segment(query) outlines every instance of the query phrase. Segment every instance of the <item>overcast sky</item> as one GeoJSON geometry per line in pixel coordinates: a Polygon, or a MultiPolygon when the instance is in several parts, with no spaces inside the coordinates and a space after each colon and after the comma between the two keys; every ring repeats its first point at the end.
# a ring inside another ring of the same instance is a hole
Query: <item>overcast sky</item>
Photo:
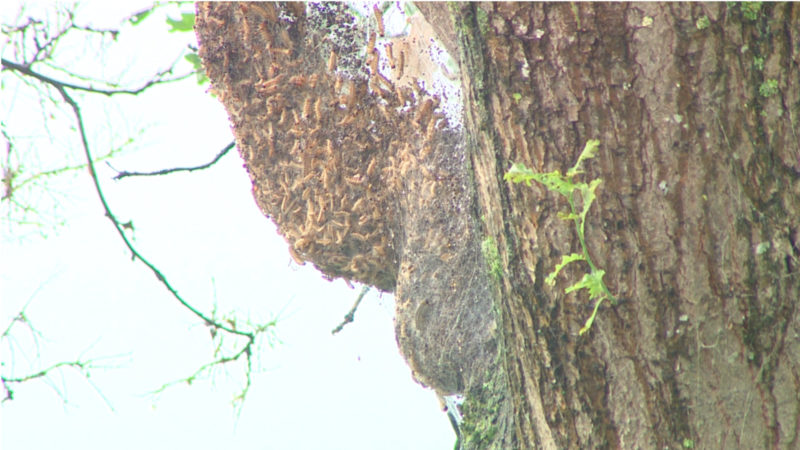
{"type": "MultiPolygon", "coordinates": [[[[243,449],[323,448],[328,449],[451,449],[456,437],[433,392],[416,385],[396,346],[393,322],[393,297],[370,291],[356,314],[356,320],[335,337],[330,333],[354,303],[360,288],[351,289],[342,281],[328,282],[309,264],[301,268],[292,262],[285,243],[254,203],[248,178],[238,154],[233,151],[212,168],[196,173],[113,181],[114,170],[98,164],[101,183],[111,207],[121,221],[134,220],[136,245],[142,254],[161,269],[184,298],[202,311],[234,312],[259,323],[279,316],[275,346],[261,345],[252,387],[238,419],[230,403],[242,381],[241,366],[216,371],[213,377],[166,390],[158,396],[147,394],[165,383],[187,376],[214,356],[208,329],[174,300],[140,262],[134,262],[104,214],[86,172],[61,177],[27,198],[48,223],[64,220],[64,227],[45,226],[46,238],[29,228],[9,223],[7,202],[2,205],[0,267],[0,329],[4,330],[27,302],[26,316],[40,334],[34,339],[28,329],[16,323],[2,345],[3,376],[23,376],[64,360],[94,359],[104,367],[92,370],[89,382],[71,368],[56,372],[46,379],[13,386],[15,399],[0,406],[0,445],[4,450],[57,448],[108,449],[238,448],[243,449]]],[[[130,138],[136,139],[111,165],[120,170],[149,170],[205,163],[233,138],[222,106],[192,80],[154,88],[139,97],[79,96],[95,156],[130,138]]],[[[66,42],[58,49],[68,69],[98,77],[120,77],[134,86],[170,64],[195,37],[190,33],[169,34],[162,14],[134,27],[125,24],[117,41],[106,52],[86,47],[86,42],[66,42]]],[[[33,91],[17,89],[16,77],[4,72],[1,111],[12,136],[22,129],[27,136],[16,150],[28,171],[80,162],[79,138],[67,113],[44,119],[33,91]]],[[[76,22],[111,27],[148,3],[94,1],[79,7],[76,22]]],[[[2,23],[12,23],[20,6],[3,2],[2,23]]],[[[41,2],[30,9],[31,15],[53,6],[41,2]]],[[[3,38],[3,58],[14,59],[3,38]]]]}

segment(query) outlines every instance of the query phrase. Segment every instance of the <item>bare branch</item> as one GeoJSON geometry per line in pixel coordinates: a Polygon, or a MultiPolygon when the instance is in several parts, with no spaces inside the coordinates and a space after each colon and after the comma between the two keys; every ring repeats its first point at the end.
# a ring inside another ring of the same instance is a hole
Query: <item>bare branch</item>
{"type": "Polygon", "coordinates": [[[31,374],[20,377],[0,377],[5,391],[5,395],[2,402],[13,400],[14,396],[14,391],[8,386],[12,384],[19,384],[48,376],[51,372],[64,367],[71,367],[76,368],[83,372],[91,368],[92,361],[74,361],[70,362],[60,362],[52,365],[47,368],[31,374]]]}
{"type": "Polygon", "coordinates": [[[10,61],[2,57],[1,62],[4,70],[12,70],[37,79],[50,85],[109,96],[120,94],[136,95],[155,85],[183,80],[193,75],[195,73],[191,72],[171,78],[161,78],[173,72],[174,65],[157,73],[143,85],[134,89],[103,89],[90,86],[84,86],[56,80],[52,78],[32,70],[30,67],[10,61]]]}
{"type": "Polygon", "coordinates": [[[369,285],[364,285],[351,310],[345,315],[344,319],[337,327],[332,330],[332,334],[336,334],[342,330],[345,325],[354,321],[354,316],[357,309],[366,293],[369,291],[370,287],[369,285]]]}
{"type": "Polygon", "coordinates": [[[236,354],[230,356],[222,357],[201,366],[191,375],[187,377],[167,383],[150,393],[152,394],[158,394],[175,385],[185,383],[190,385],[198,378],[214,367],[224,365],[236,361],[242,356],[247,353],[247,359],[246,382],[245,386],[237,397],[244,398],[251,385],[251,359],[248,346],[241,348],[236,354]]]}
{"type": "MultiPolygon", "coordinates": [[[[128,223],[121,223],[113,213],[101,187],[95,168],[95,160],[92,156],[80,107],[67,91],[68,88],[86,90],[66,84],[34,72],[17,64],[8,62],[3,58],[2,65],[35,78],[53,87],[70,107],[75,118],[88,170],[91,177],[97,194],[106,216],[110,221],[125,245],[132,254],[133,259],[137,259],[147,266],[159,281],[179,303],[212,329],[212,336],[221,331],[242,338],[246,338],[246,342],[240,349],[230,356],[224,356],[201,367],[196,373],[201,373],[214,366],[228,363],[246,357],[246,373],[247,379],[245,388],[236,398],[243,399],[250,385],[250,374],[252,366],[252,354],[257,335],[266,331],[274,322],[270,324],[253,328],[249,331],[243,331],[236,328],[234,324],[228,325],[204,314],[184,299],[177,291],[162,272],[136,249],[125,233],[125,229],[129,227],[128,223]]],[[[233,146],[232,142],[214,159],[218,159],[233,146]]]]}
{"type": "Polygon", "coordinates": [[[112,212],[99,183],[85,130],[83,119],[79,106],[66,90],[67,86],[61,85],[56,81],[44,78],[39,78],[54,87],[71,108],[75,116],[90,175],[106,215],[135,259],[138,259],[150,269],[156,277],[179,302],[207,324],[229,333],[247,337],[252,341],[253,337],[251,333],[239,331],[213,321],[184,300],[157,267],[144,258],[132,244],[125,234],[122,225],[112,212]]]}
{"type": "MultiPolygon", "coordinates": [[[[140,172],[118,171],[118,174],[112,179],[117,180],[127,177],[136,176],[156,176],[169,174],[184,171],[189,172],[206,169],[216,163],[235,146],[235,141],[232,141],[227,145],[209,162],[198,166],[188,167],[179,167],[166,169],[150,172],[140,172]]],[[[109,163],[109,167],[113,168],[109,163]]]]}
{"type": "MultiPolygon", "coordinates": [[[[97,386],[93,382],[90,377],[90,370],[104,367],[97,364],[98,359],[84,359],[82,355],[73,361],[64,361],[53,364],[46,368],[21,376],[12,376],[0,375],[0,379],[5,393],[0,404],[14,399],[14,391],[11,386],[41,379],[45,379],[55,371],[70,367],[77,369],[112,411],[114,409],[110,402],[97,386]]],[[[11,331],[15,324],[20,323],[27,327],[31,333],[37,348],[36,354],[38,358],[38,337],[40,333],[35,329],[25,312],[27,308],[35,297],[36,291],[13,319],[0,337],[0,341],[8,340],[10,354],[13,350],[11,331]]],[[[66,400],[63,394],[52,384],[48,383],[65,402],[66,400]]],[[[13,361],[10,367],[6,367],[6,361],[3,362],[4,369],[13,370],[13,361]]],[[[41,289],[45,285],[41,285],[37,290],[41,289]]],[[[108,359],[113,357],[102,358],[108,359]]]]}
{"type": "MultiPolygon", "coordinates": [[[[157,395],[175,386],[182,384],[192,385],[198,379],[210,373],[214,368],[223,366],[232,362],[238,361],[242,356],[246,356],[245,379],[245,384],[233,400],[235,406],[238,412],[241,412],[241,407],[252,384],[252,356],[250,347],[243,347],[237,353],[230,356],[222,356],[213,361],[200,366],[195,372],[188,376],[164,384],[160,387],[149,394],[153,395],[157,395]]],[[[254,331],[255,335],[268,334],[268,340],[272,338],[270,330],[273,329],[280,317],[280,313],[277,317],[263,324],[257,325],[247,324],[255,327],[254,331]]],[[[227,319],[223,318],[223,320],[229,323],[232,327],[236,328],[236,323],[234,319],[227,319]]],[[[223,343],[221,337],[216,348],[215,355],[219,353],[223,343]]],[[[210,331],[213,339],[220,337],[212,326],[210,331]]]]}
{"type": "MultiPolygon", "coordinates": [[[[183,55],[179,56],[167,69],[160,71],[138,88],[129,88],[104,81],[83,77],[55,65],[49,61],[60,39],[72,30],[109,35],[115,40],[118,33],[114,30],[99,30],[75,25],[72,12],[67,11],[67,15],[59,26],[52,32],[40,26],[44,23],[34,19],[14,28],[3,26],[3,32],[12,31],[21,35],[20,54],[15,53],[13,59],[0,58],[2,70],[18,75],[22,82],[40,89],[39,84],[53,88],[60,95],[52,95],[52,90],[41,100],[60,105],[59,97],[68,105],[76,122],[85,164],[70,166],[42,173],[20,182],[21,166],[4,168],[2,183],[6,189],[4,196],[11,203],[15,203],[12,193],[26,182],[62,171],[87,168],[105,215],[110,221],[134,259],[141,261],[176,300],[210,328],[212,339],[218,344],[213,361],[203,365],[187,380],[191,380],[213,368],[245,359],[246,381],[243,389],[234,400],[238,402],[243,400],[251,384],[252,357],[257,338],[265,334],[269,335],[276,321],[265,324],[249,324],[245,327],[237,327],[234,319],[216,317],[215,313],[209,315],[196,308],[182,297],[161,270],[141,254],[129,239],[132,222],[121,222],[113,213],[99,181],[95,167],[98,159],[93,158],[80,105],[72,96],[77,91],[111,96],[118,94],[138,95],[154,85],[183,80],[195,74],[194,71],[176,77],[173,73],[183,55]],[[229,335],[235,337],[230,346],[222,347],[223,337],[229,335]],[[38,63],[42,63],[43,67],[33,67],[38,63]]],[[[92,362],[80,360],[59,363],[39,372],[18,378],[2,377],[2,383],[9,399],[14,396],[8,385],[44,377],[48,371],[69,367],[84,370],[92,362]]],[[[152,173],[120,173],[115,179],[132,176],[158,175],[180,171],[202,170],[216,163],[236,145],[231,142],[217,154],[211,162],[199,166],[167,169],[152,173]]],[[[11,152],[11,139],[8,144],[7,160],[11,152]]],[[[26,322],[25,316],[20,316],[21,321],[26,322]]],[[[135,17],[142,18],[144,11],[135,17]]]]}

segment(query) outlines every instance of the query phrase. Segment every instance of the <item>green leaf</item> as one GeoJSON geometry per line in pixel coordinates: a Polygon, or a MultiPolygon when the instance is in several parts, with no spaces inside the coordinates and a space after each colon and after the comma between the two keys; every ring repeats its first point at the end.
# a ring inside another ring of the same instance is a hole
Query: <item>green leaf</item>
{"type": "Polygon", "coordinates": [[[583,172],[579,167],[584,160],[594,158],[596,155],[599,148],[599,140],[595,139],[590,139],[586,144],[578,159],[573,167],[567,171],[567,177],[573,177],[573,176],[583,172]]]}
{"type": "Polygon", "coordinates": [[[580,186],[580,191],[583,205],[582,210],[580,217],[581,221],[585,221],[585,218],[592,203],[596,198],[595,191],[602,181],[601,179],[593,179],[589,185],[582,183],[582,186],[580,186]]]}
{"type": "Polygon", "coordinates": [[[193,29],[195,17],[194,13],[182,13],[182,16],[180,20],[176,20],[168,17],[167,19],[167,23],[171,28],[168,32],[183,32],[192,31],[193,29]]]}
{"type": "Polygon", "coordinates": [[[208,82],[208,79],[201,61],[200,57],[195,53],[189,53],[183,57],[190,63],[191,63],[197,76],[197,81],[198,85],[202,85],[208,82]]]}
{"type": "Polygon", "coordinates": [[[201,60],[199,56],[195,53],[190,53],[185,55],[185,59],[190,63],[191,63],[195,70],[201,70],[203,69],[201,60]]]}
{"type": "Polygon", "coordinates": [[[547,284],[552,286],[555,282],[555,278],[562,269],[567,265],[572,262],[576,261],[585,260],[584,255],[577,253],[573,253],[569,255],[562,255],[562,260],[554,269],[548,276],[545,280],[547,284]]]}
{"type": "Polygon", "coordinates": [[[530,181],[535,178],[537,174],[530,169],[525,166],[524,163],[515,163],[504,176],[504,180],[511,181],[517,183],[525,182],[529,186],[531,185],[530,181]]]}
{"type": "Polygon", "coordinates": [[[574,213],[568,213],[563,211],[558,211],[557,215],[558,218],[564,220],[573,220],[581,218],[576,214],[574,213]]]}
{"type": "Polygon", "coordinates": [[[584,325],[579,332],[579,336],[581,336],[588,331],[591,327],[595,319],[600,305],[606,298],[600,298],[595,304],[595,306],[591,315],[586,321],[584,325]]]}
{"type": "Polygon", "coordinates": [[[147,18],[154,9],[154,6],[153,8],[147,9],[136,14],[129,18],[129,20],[133,25],[137,25],[139,24],[147,18]]]}
{"type": "Polygon", "coordinates": [[[552,172],[539,174],[535,174],[534,179],[545,185],[548,190],[554,191],[570,199],[572,193],[575,188],[575,184],[570,180],[562,175],[558,170],[552,172]]]}
{"type": "Polygon", "coordinates": [[[591,298],[605,297],[604,285],[602,279],[604,275],[604,270],[598,270],[594,272],[585,274],[583,278],[578,282],[577,282],[565,289],[565,293],[569,293],[581,289],[587,289],[591,298]]]}
{"type": "Polygon", "coordinates": [[[573,191],[578,185],[563,175],[557,170],[552,172],[542,173],[536,173],[527,167],[522,163],[515,163],[504,176],[504,180],[509,180],[515,183],[525,182],[530,187],[530,181],[536,181],[544,185],[547,189],[558,193],[570,199],[573,191]]]}

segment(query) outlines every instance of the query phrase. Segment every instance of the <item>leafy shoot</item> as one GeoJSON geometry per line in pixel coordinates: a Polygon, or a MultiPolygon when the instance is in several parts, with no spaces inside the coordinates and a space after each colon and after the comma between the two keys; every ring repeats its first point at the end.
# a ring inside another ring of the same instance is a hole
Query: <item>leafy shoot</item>
{"type": "Polygon", "coordinates": [[[600,304],[607,299],[616,305],[616,298],[612,295],[603,281],[604,271],[597,268],[590,257],[585,240],[584,228],[587,214],[592,203],[596,198],[595,191],[603,180],[595,179],[587,183],[573,180],[578,175],[584,173],[581,167],[583,162],[596,156],[599,146],[599,140],[594,139],[588,141],[574,166],[567,171],[565,175],[558,170],[546,173],[537,173],[521,163],[514,163],[503,179],[517,183],[524,183],[530,187],[532,180],[540,183],[550,191],[558,193],[566,198],[570,208],[568,212],[560,212],[558,217],[564,220],[570,220],[574,223],[581,247],[581,253],[574,253],[562,256],[562,260],[546,278],[546,283],[551,286],[555,284],[555,278],[566,265],[578,261],[585,261],[589,267],[589,272],[585,274],[581,280],[576,282],[565,289],[565,293],[586,289],[591,300],[595,301],[592,313],[578,334],[582,335],[590,329],[596,317],[600,304]],[[576,193],[578,193],[581,201],[580,209],[576,207],[576,193]]]}

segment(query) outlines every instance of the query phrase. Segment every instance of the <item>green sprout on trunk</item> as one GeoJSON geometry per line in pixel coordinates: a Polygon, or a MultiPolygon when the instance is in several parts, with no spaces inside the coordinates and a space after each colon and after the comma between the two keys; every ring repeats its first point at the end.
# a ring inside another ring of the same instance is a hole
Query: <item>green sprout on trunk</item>
{"type": "Polygon", "coordinates": [[[515,163],[505,175],[503,179],[518,183],[523,182],[530,186],[532,180],[542,184],[550,191],[559,193],[567,199],[570,208],[570,212],[560,212],[559,217],[565,220],[573,220],[581,248],[581,253],[574,253],[562,256],[562,260],[548,276],[545,281],[550,286],[555,285],[555,278],[562,269],[569,264],[576,261],[585,261],[588,265],[590,270],[581,279],[565,289],[565,294],[585,288],[589,293],[590,300],[595,302],[592,313],[578,334],[582,335],[590,329],[596,317],[599,308],[602,302],[607,299],[616,305],[616,298],[612,295],[603,281],[605,271],[597,268],[591,258],[587,248],[584,231],[586,218],[589,209],[596,196],[595,191],[603,180],[595,179],[587,183],[574,181],[575,176],[584,172],[580,168],[582,161],[595,157],[599,147],[599,140],[594,139],[587,142],[576,163],[565,175],[556,170],[548,173],[536,173],[521,163],[515,163]],[[580,195],[581,205],[580,211],[576,206],[576,193],[580,195]]]}

